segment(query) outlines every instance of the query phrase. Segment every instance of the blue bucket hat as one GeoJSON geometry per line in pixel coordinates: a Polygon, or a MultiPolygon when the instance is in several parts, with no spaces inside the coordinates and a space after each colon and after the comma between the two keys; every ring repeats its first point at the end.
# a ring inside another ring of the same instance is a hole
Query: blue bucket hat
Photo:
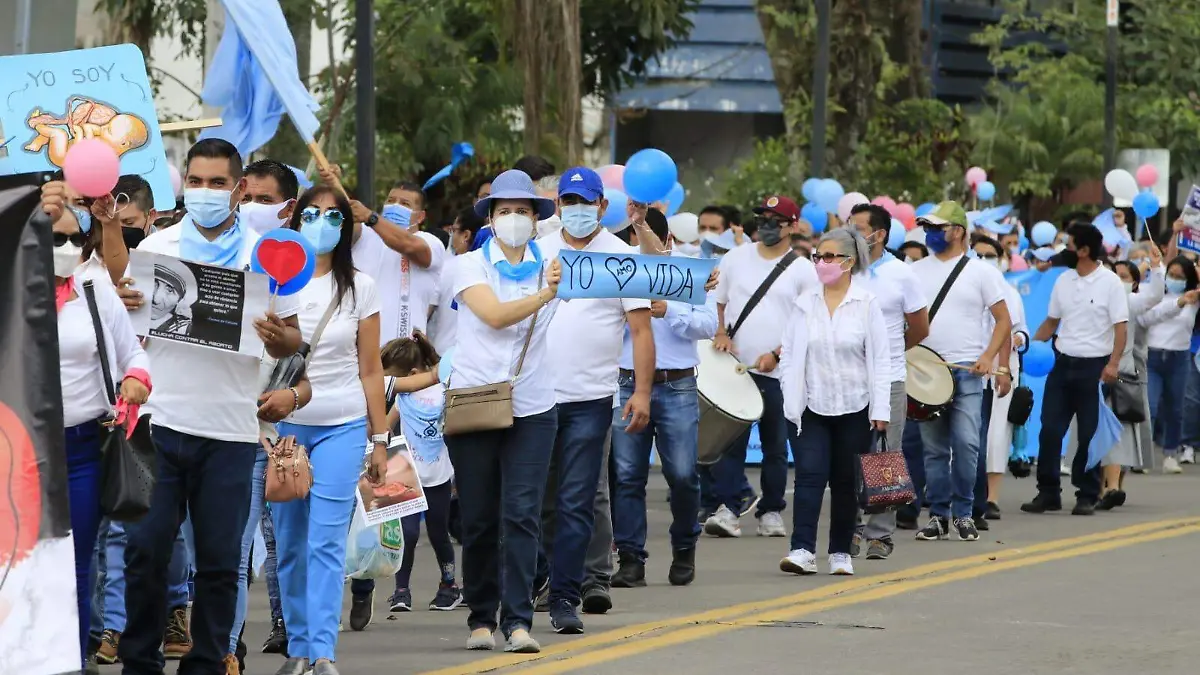
{"type": "Polygon", "coordinates": [[[511,169],[502,173],[493,180],[490,194],[475,203],[474,208],[475,214],[482,218],[489,218],[492,200],[517,199],[529,200],[533,202],[538,214],[538,220],[544,220],[555,214],[556,206],[553,200],[542,197],[537,194],[532,180],[525,172],[515,169],[511,169]]]}

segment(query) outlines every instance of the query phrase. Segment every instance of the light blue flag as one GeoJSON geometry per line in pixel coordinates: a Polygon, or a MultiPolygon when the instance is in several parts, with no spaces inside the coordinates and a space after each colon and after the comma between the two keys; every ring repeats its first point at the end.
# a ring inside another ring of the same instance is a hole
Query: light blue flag
{"type": "Polygon", "coordinates": [[[306,190],[312,187],[313,185],[312,181],[308,179],[305,171],[295,166],[287,165],[287,168],[293,172],[297,178],[298,182],[300,188],[306,190]]]}
{"type": "Polygon", "coordinates": [[[474,156],[474,150],[472,144],[465,142],[460,142],[453,145],[451,163],[440,170],[431,177],[424,185],[422,189],[426,191],[452,174],[463,161],[474,156]]]}
{"type": "Polygon", "coordinates": [[[979,211],[972,224],[978,225],[994,221],[998,223],[1003,220],[1010,214],[1013,209],[1012,204],[1006,204],[987,208],[979,211]]]}
{"type": "Polygon", "coordinates": [[[286,113],[306,143],[313,143],[320,124],[314,113],[319,107],[299,78],[295,45],[278,0],[221,0],[226,12],[225,29],[206,77],[202,97],[205,104],[223,108],[222,115],[223,126],[203,131],[201,138],[223,138],[234,144],[244,158],[267,143],[275,134],[281,116],[286,113]]]}
{"type": "Polygon", "coordinates": [[[586,298],[634,298],[678,301],[700,306],[706,302],[705,285],[718,261],[714,259],[593,252],[562,250],[559,254],[562,270],[562,277],[558,290],[558,297],[563,299],[586,298]]]}
{"type": "Polygon", "coordinates": [[[1099,414],[1097,428],[1088,446],[1088,458],[1086,468],[1090,470],[1099,464],[1120,440],[1122,431],[1122,424],[1104,400],[1103,391],[1101,391],[1099,402],[1099,414]]]}

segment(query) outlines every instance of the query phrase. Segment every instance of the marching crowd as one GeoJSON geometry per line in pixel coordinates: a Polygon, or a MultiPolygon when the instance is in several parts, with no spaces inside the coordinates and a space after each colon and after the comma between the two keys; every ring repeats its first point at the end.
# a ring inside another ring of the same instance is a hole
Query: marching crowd
{"type": "MultiPolygon", "coordinates": [[[[653,451],[670,491],[669,584],[692,584],[700,535],[737,538],[751,513],[759,536],[785,538],[789,452],[795,468],[790,541],[778,566],[784,573],[853,575],[856,558],[887,559],[907,529],[920,541],[972,541],[1002,517],[998,503],[1004,471],[1027,476],[1036,456],[1036,490],[1020,509],[1033,514],[1063,509],[1062,478],[1069,475],[1080,517],[1126,503],[1126,472],[1180,473],[1200,439],[1200,381],[1194,336],[1200,291],[1194,259],[1148,241],[1110,247],[1090,221],[1069,222],[1052,245],[1023,251],[1020,223],[980,222],[952,200],[921,216],[902,245],[888,250],[892,218],[882,206],[860,204],[847,219],[814,228],[787,195],[769,196],[746,221],[731,207],[705,207],[691,232],[669,225],[662,205],[629,204],[624,230],[600,225],[608,205],[600,175],[582,166],[559,173],[546,160],[530,156],[485,184],[446,230],[426,222],[426,198],[418,184],[398,181],[377,209],[342,190],[336,168],[323,170],[321,184],[302,192],[292,170],[270,159],[245,164],[232,144],[210,138],[189,149],[177,213],[154,212],[149,186],[137,176],[124,176],[109,198],[83,199],[59,180],[43,186],[42,208],[53,222],[56,299],[80,630],[85,671],[119,662],[125,675],[160,675],[166,659],[179,659],[182,675],[240,674],[253,539],[263,533],[273,630],[261,650],[282,655],[277,675],[335,675],[343,602],[346,541],[360,478],[383,480],[391,436],[405,434],[430,508],[403,520],[404,558],[386,606],[394,613],[417,608],[410,582],[422,519],[441,576],[438,588],[414,592],[432,611],[469,607],[467,649],[537,652],[534,612],[547,611],[551,631],[582,634],[585,616],[613,607],[612,589],[647,585],[647,485],[653,451]],[[296,230],[317,252],[313,277],[296,295],[278,295],[255,325],[264,358],[223,354],[163,339],[138,340],[127,312],[148,303],[159,317],[187,291],[186,285],[130,277],[130,249],[244,271],[260,236],[279,227],[296,230]],[[559,299],[563,250],[719,258],[704,304],[625,298],[559,299]],[[761,396],[761,484],[756,491],[745,477],[750,427],[712,464],[698,464],[701,350],[724,352],[739,360],[761,396]],[[158,471],[149,513],[133,523],[103,518],[99,505],[100,423],[138,420],[139,409],[151,413],[158,471]],[[863,513],[859,501],[860,456],[882,448],[902,452],[917,500],[897,510],[863,513]],[[1023,440],[1021,356],[1031,344],[1053,340],[1055,356],[1043,393],[1040,437],[1023,440]],[[1041,326],[1027,325],[1021,297],[1003,275],[1010,270],[1062,267],[1041,326]],[[313,484],[303,497],[267,502],[271,466],[283,446],[306,449],[313,484]],[[1122,436],[1098,467],[1087,461],[1104,399],[1121,420],[1122,436]],[[818,564],[818,521],[829,488],[827,564],[818,564]],[[277,385],[276,370],[297,357],[306,363],[299,378],[277,385]],[[930,381],[946,384],[941,400],[913,396],[930,381]]],[[[349,629],[364,630],[373,619],[375,579],[352,580],[349,629]]]]}

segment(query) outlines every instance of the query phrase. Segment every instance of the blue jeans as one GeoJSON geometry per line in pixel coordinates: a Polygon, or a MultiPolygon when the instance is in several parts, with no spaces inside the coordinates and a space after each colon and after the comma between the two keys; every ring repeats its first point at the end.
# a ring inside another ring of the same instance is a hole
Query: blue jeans
{"type": "Polygon", "coordinates": [[[516,628],[530,629],[533,618],[533,585],[537,564],[541,509],[558,422],[557,408],[539,414],[514,418],[513,426],[507,429],[446,436],[445,441],[455,472],[462,523],[462,570],[464,595],[470,610],[468,625],[471,630],[500,628],[506,637],[516,628]]]}
{"type": "MultiPolygon", "coordinates": [[[[125,596],[126,591],[124,562],[127,537],[124,523],[106,520],[102,529],[98,554],[101,564],[96,586],[96,596],[99,600],[93,602],[92,625],[94,637],[98,640],[97,630],[110,629],[122,634],[126,627],[125,596]]],[[[172,609],[186,606],[189,599],[188,581],[192,573],[190,562],[191,557],[183,532],[186,527],[181,527],[172,551],[168,575],[167,608],[172,609]]]]}
{"type": "Polygon", "coordinates": [[[921,430],[921,423],[907,423],[902,435],[901,446],[908,470],[913,483],[915,499],[911,506],[901,507],[900,512],[906,512],[913,517],[917,517],[925,504],[926,478],[924,459],[924,447],[921,430]]]}
{"type": "Polygon", "coordinates": [[[830,489],[831,508],[828,553],[849,553],[857,524],[859,503],[857,493],[859,469],[857,456],[871,451],[873,434],[867,409],[839,416],[823,416],[806,409],[803,414],[799,433],[794,442],[796,470],[791,550],[801,549],[815,553],[818,523],[826,486],[830,489]]]}
{"type": "Polygon", "coordinates": [[[1184,401],[1182,414],[1181,445],[1193,448],[1200,446],[1200,366],[1198,368],[1193,354],[1189,354],[1189,361],[1186,371],[1184,401]]]}
{"type": "Polygon", "coordinates": [[[81,653],[85,659],[88,652],[89,627],[91,615],[92,567],[93,553],[100,523],[101,441],[99,424],[95,420],[64,429],[68,480],[69,516],[74,545],[79,635],[81,653]]]}
{"type": "MultiPolygon", "coordinates": [[[[627,420],[623,420],[621,407],[612,411],[612,450],[616,466],[616,482],[613,508],[614,540],[620,552],[634,554],[644,561],[649,557],[645,548],[647,533],[646,490],[649,474],[651,447],[655,445],[669,490],[673,521],[670,530],[671,547],[675,550],[695,548],[701,529],[696,517],[700,500],[699,476],[696,470],[699,416],[695,376],[674,381],[653,384],[651,398],[650,424],[638,433],[626,433],[627,420]]],[[[633,393],[633,378],[623,375],[620,379],[620,400],[622,408],[633,393]]]]}
{"type": "MultiPolygon", "coordinates": [[[[759,517],[766,512],[783,512],[786,507],[784,495],[788,478],[788,440],[798,434],[795,425],[785,419],[783,412],[783,397],[779,380],[754,373],[750,373],[763,398],[763,415],[759,422],[759,431],[763,454],[761,470],[761,498],[755,516],[759,517]]],[[[714,480],[714,490],[718,502],[737,514],[742,502],[745,468],[746,451],[750,436],[750,428],[745,432],[712,468],[714,480]]]]}
{"type": "Polygon", "coordinates": [[[1179,450],[1188,370],[1194,369],[1191,352],[1187,351],[1178,351],[1151,349],[1148,355],[1148,392],[1151,415],[1155,422],[1154,442],[1161,446],[1165,455],[1175,455],[1179,450]]]}
{"type": "Polygon", "coordinates": [[[181,673],[220,673],[227,653],[228,638],[236,612],[240,541],[231,534],[242,532],[249,512],[251,489],[250,475],[256,451],[256,444],[221,441],[186,434],[161,426],[153,426],[152,434],[157,450],[157,480],[149,513],[138,522],[126,524],[128,540],[125,556],[126,604],[128,619],[118,650],[125,675],[161,675],[165,664],[160,647],[167,620],[168,577],[174,543],[186,516],[191,518],[195,558],[195,597],[190,620],[193,647],[180,663],[181,673]]]}
{"type": "Polygon", "coordinates": [[[953,370],[957,391],[948,408],[937,418],[919,424],[924,451],[924,465],[926,477],[926,500],[929,505],[931,515],[946,518],[967,518],[972,516],[972,511],[980,443],[979,435],[983,385],[983,379],[962,370],[953,370]]]}
{"type": "Polygon", "coordinates": [[[1098,426],[1100,401],[1099,384],[1108,357],[1078,358],[1058,353],[1053,367],[1046,380],[1044,389],[1037,469],[1038,492],[1051,499],[1060,499],[1061,489],[1060,459],[1062,455],[1063,439],[1068,432],[1072,417],[1076,419],[1078,444],[1074,454],[1071,477],[1076,489],[1077,500],[1098,501],[1101,485],[1101,469],[1099,465],[1087,470],[1088,448],[1098,426]]]}
{"type": "Polygon", "coordinates": [[[266,577],[268,596],[273,624],[282,620],[283,616],[281,596],[278,581],[277,550],[273,522],[272,508],[268,505],[264,508],[261,526],[267,552],[264,564],[264,573],[266,577]]]}
{"type": "Polygon", "coordinates": [[[978,520],[986,513],[988,499],[987,474],[987,442],[994,399],[994,389],[990,386],[984,387],[981,404],[980,438],[974,490],[973,517],[978,520]]]}
{"type": "Polygon", "coordinates": [[[308,448],[314,483],[307,499],[272,504],[278,560],[278,574],[285,622],[289,636],[288,652],[291,657],[334,660],[344,588],[345,548],[355,494],[362,471],[367,440],[366,420],[361,419],[337,426],[307,426],[284,422],[277,425],[280,436],[294,435],[298,443],[308,448]]]}
{"type": "Polygon", "coordinates": [[[241,561],[238,580],[238,601],[236,614],[230,638],[229,653],[234,653],[245,622],[248,606],[248,593],[250,556],[255,534],[261,521],[265,504],[265,472],[267,465],[267,455],[264,448],[259,447],[257,452],[252,474],[252,490],[249,515],[241,540],[241,561]]]}

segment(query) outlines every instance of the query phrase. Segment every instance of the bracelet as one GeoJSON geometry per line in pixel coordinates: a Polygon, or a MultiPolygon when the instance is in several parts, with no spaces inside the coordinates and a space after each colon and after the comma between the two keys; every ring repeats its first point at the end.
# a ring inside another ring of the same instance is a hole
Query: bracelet
{"type": "Polygon", "coordinates": [[[297,387],[290,387],[289,390],[293,395],[293,408],[292,412],[294,412],[300,408],[300,396],[297,387]]]}

